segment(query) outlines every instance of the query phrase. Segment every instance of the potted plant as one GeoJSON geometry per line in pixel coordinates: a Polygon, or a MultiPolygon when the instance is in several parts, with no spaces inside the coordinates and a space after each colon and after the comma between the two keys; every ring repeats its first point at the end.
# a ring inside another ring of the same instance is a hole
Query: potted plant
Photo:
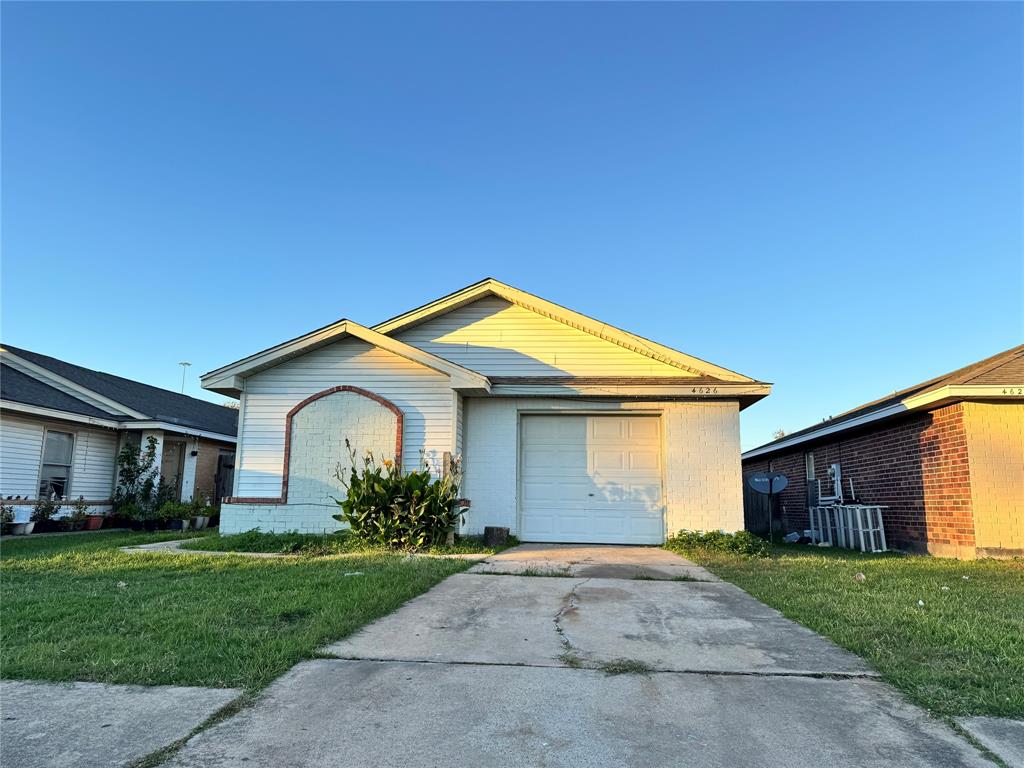
{"type": "Polygon", "coordinates": [[[89,512],[89,506],[82,495],[72,504],[74,511],[71,517],[84,520],[84,530],[90,531],[99,530],[102,526],[103,522],[105,518],[105,514],[100,512],[89,512]]]}
{"type": "Polygon", "coordinates": [[[41,532],[47,531],[60,530],[64,525],[54,525],[53,517],[59,512],[62,503],[52,495],[45,498],[39,498],[35,503],[31,515],[30,522],[38,524],[41,532]]]}
{"type": "Polygon", "coordinates": [[[158,513],[158,517],[162,520],[167,522],[170,530],[187,530],[189,526],[192,515],[191,505],[178,502],[174,502],[168,501],[161,506],[158,513]]]}
{"type": "Polygon", "coordinates": [[[191,504],[192,514],[191,524],[193,529],[198,530],[205,529],[209,521],[209,509],[208,502],[204,494],[193,499],[191,504]]]}
{"type": "Polygon", "coordinates": [[[88,516],[88,505],[81,494],[71,505],[71,511],[67,519],[69,530],[82,530],[86,527],[86,523],[88,516]]]}
{"type": "Polygon", "coordinates": [[[8,533],[14,523],[14,510],[13,505],[10,505],[0,502],[0,532],[4,533],[8,533]]]}

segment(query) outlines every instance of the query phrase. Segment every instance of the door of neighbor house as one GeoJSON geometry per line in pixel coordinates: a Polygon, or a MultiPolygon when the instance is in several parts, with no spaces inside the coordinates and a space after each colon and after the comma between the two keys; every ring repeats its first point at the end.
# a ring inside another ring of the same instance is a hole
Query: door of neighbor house
{"type": "Polygon", "coordinates": [[[228,451],[221,449],[219,455],[217,468],[215,476],[215,482],[214,497],[211,501],[215,504],[220,504],[223,498],[231,495],[233,486],[234,466],[234,460],[235,456],[234,452],[228,451]]]}

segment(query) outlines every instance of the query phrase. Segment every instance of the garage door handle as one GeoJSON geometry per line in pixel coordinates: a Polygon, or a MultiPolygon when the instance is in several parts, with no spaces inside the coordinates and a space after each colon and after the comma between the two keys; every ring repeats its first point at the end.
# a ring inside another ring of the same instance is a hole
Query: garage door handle
{"type": "Polygon", "coordinates": [[[592,497],[596,495],[593,493],[588,493],[588,496],[592,497]]]}

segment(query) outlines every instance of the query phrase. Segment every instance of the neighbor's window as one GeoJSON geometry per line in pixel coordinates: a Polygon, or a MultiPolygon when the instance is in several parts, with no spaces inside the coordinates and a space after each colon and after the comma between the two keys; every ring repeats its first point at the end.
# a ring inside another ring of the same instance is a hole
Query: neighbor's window
{"type": "Polygon", "coordinates": [[[815,480],[815,466],[813,453],[809,452],[805,454],[806,480],[815,480]]]}
{"type": "Polygon", "coordinates": [[[43,458],[40,478],[39,493],[40,498],[47,498],[51,496],[62,497],[66,496],[69,489],[69,485],[74,443],[74,437],[73,433],[67,433],[47,430],[44,439],[43,458]]]}

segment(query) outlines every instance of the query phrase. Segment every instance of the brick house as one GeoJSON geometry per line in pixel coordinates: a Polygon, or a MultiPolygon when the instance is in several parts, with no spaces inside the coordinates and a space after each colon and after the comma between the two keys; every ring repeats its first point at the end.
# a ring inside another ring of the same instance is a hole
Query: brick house
{"type": "Polygon", "coordinates": [[[981,556],[1024,556],[1024,344],[937,378],[908,388],[742,454],[744,476],[763,471],[783,472],[791,482],[778,501],[785,531],[802,531],[809,526],[807,507],[816,503],[819,490],[823,497],[837,495],[832,468],[838,464],[842,496],[849,501],[852,492],[860,502],[885,505],[884,519],[889,543],[908,550],[962,558],[981,556]]]}
{"type": "Polygon", "coordinates": [[[624,331],[489,278],[369,328],[345,319],[203,375],[204,388],[241,399],[241,417],[234,491],[222,506],[221,533],[251,530],[323,532],[337,530],[335,499],[345,495],[335,469],[349,466],[346,438],[359,450],[415,470],[423,461],[437,473],[447,466],[446,456],[462,455],[462,494],[473,502],[460,532],[479,535],[486,526],[506,527],[526,541],[658,544],[680,528],[737,530],[743,527],[739,435],[739,410],[770,393],[769,385],[624,331]]]}

